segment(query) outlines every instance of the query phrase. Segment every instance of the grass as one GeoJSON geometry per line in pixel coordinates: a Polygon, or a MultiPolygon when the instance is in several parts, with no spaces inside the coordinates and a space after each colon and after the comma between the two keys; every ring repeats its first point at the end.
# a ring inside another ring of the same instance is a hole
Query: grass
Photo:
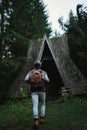
{"type": "MultiPolygon", "coordinates": [[[[68,130],[75,122],[82,121],[86,121],[87,123],[87,101],[83,99],[73,99],[73,101],[67,102],[67,100],[64,104],[64,102],[59,102],[58,100],[52,101],[46,101],[46,123],[42,125],[41,124],[39,129],[44,130],[68,130]]],[[[0,106],[0,130],[31,130],[32,128],[33,123],[32,112],[32,104],[30,99],[22,102],[16,103],[7,103],[3,105],[0,106]]],[[[86,126],[87,128],[87,125],[86,126]]]]}

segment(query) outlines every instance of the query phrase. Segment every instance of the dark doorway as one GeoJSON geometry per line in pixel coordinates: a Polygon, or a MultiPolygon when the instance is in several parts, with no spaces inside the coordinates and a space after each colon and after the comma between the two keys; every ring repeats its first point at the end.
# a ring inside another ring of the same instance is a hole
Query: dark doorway
{"type": "Polygon", "coordinates": [[[60,75],[57,69],[56,64],[55,64],[53,59],[47,59],[49,60],[45,59],[47,60],[43,59],[42,68],[43,70],[47,71],[50,81],[46,86],[47,98],[48,99],[55,99],[59,97],[61,88],[62,87],[64,86],[60,75]]]}
{"type": "Polygon", "coordinates": [[[63,84],[61,76],[59,72],[53,56],[51,49],[48,45],[46,41],[45,40],[44,47],[41,59],[42,63],[42,66],[41,66],[43,70],[45,70],[48,74],[50,81],[46,86],[47,98],[48,99],[57,99],[59,97],[61,88],[62,87],[65,85],[63,84]]]}

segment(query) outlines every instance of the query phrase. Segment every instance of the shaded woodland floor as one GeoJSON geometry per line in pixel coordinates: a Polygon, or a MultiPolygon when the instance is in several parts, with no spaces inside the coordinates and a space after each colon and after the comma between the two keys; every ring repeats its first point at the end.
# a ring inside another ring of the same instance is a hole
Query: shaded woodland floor
{"type": "MultiPolygon", "coordinates": [[[[76,99],[78,98],[72,100],[68,100],[64,102],[58,101],[60,100],[46,101],[46,122],[45,124],[41,124],[39,128],[41,130],[87,130],[87,103],[86,99],[76,99]]],[[[32,112],[32,104],[31,99],[30,99],[20,102],[16,103],[8,102],[3,105],[0,106],[0,130],[31,130],[32,128],[33,123],[32,112]]]]}

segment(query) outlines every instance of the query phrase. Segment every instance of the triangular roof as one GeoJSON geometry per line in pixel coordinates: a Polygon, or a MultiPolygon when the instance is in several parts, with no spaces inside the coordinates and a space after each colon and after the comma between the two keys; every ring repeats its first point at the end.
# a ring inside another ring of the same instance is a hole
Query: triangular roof
{"type": "MultiPolygon", "coordinates": [[[[54,61],[56,65],[56,66],[58,70],[58,65],[57,65],[55,56],[52,50],[48,40],[46,36],[46,34],[43,39],[41,47],[37,58],[39,58],[37,59],[41,61],[44,51],[47,45],[47,48],[50,54],[51,58],[53,58],[54,61]]],[[[50,58],[49,56],[48,58],[50,58]]]]}

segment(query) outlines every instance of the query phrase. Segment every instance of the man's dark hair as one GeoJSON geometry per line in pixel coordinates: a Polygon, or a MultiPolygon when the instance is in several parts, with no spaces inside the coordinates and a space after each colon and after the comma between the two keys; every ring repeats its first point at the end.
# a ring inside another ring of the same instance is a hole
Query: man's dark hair
{"type": "Polygon", "coordinates": [[[37,59],[34,63],[34,67],[36,68],[40,68],[41,66],[41,62],[38,60],[37,59]]]}

